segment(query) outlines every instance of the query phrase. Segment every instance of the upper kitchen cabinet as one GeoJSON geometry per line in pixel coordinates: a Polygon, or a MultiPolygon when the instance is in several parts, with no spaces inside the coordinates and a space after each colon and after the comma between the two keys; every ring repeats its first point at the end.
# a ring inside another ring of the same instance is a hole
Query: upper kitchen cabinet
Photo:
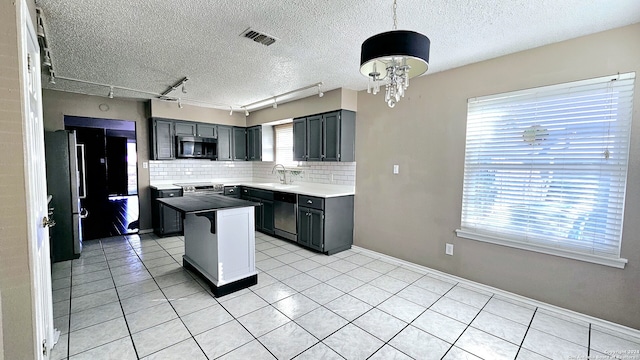
{"type": "Polygon", "coordinates": [[[355,113],[347,110],[341,110],[333,112],[317,115],[310,116],[293,120],[294,161],[339,161],[350,162],[355,161],[355,113]]]}
{"type": "Polygon", "coordinates": [[[175,124],[175,135],[186,136],[196,136],[196,123],[192,122],[188,122],[176,121],[175,124]]]}
{"type": "Polygon", "coordinates": [[[217,138],[217,125],[213,124],[203,123],[191,122],[175,121],[175,135],[188,136],[193,136],[213,138],[217,138]]]}
{"type": "Polygon", "coordinates": [[[175,135],[174,128],[174,121],[172,120],[157,118],[151,118],[150,120],[151,136],[150,143],[152,147],[150,155],[152,160],[160,160],[175,159],[175,150],[174,139],[175,135]]]}
{"type": "Polygon", "coordinates": [[[293,161],[306,161],[307,153],[307,123],[306,118],[293,119],[293,161]]]}
{"type": "Polygon", "coordinates": [[[246,128],[240,127],[233,127],[233,143],[232,147],[234,151],[233,152],[233,160],[239,161],[247,160],[247,149],[246,138],[247,134],[246,132],[246,128]]]}
{"type": "Polygon", "coordinates": [[[217,125],[212,124],[198,123],[196,125],[196,134],[200,137],[217,138],[217,125]]]}
{"type": "Polygon", "coordinates": [[[250,161],[262,161],[262,126],[258,125],[259,126],[254,126],[247,129],[247,159],[250,161]]]}
{"type": "Polygon", "coordinates": [[[218,161],[233,161],[233,128],[229,126],[218,126],[217,130],[218,134],[218,155],[218,161]]]}

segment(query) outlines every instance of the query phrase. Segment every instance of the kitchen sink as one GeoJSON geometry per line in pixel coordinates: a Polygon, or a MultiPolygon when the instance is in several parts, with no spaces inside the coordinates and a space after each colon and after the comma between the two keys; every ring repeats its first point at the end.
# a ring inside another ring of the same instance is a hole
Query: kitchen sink
{"type": "Polygon", "coordinates": [[[259,183],[255,185],[258,186],[267,187],[279,190],[289,189],[298,187],[298,185],[287,184],[275,183],[259,183]]]}

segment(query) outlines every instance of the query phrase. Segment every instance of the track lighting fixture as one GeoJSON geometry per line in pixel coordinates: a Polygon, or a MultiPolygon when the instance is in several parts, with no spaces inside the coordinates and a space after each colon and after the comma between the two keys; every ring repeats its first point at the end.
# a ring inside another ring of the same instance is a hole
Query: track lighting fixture
{"type": "Polygon", "coordinates": [[[52,84],[56,84],[55,79],[55,73],[51,68],[50,70],[49,83],[52,84]]]}
{"type": "Polygon", "coordinates": [[[233,109],[234,108],[230,107],[230,111],[229,115],[232,116],[233,114],[233,109]]]}
{"type": "MultiPolygon", "coordinates": [[[[322,97],[324,94],[321,90],[321,86],[323,86],[323,82],[318,82],[304,87],[293,90],[257,101],[249,104],[245,104],[239,107],[245,110],[245,115],[248,117],[249,113],[248,109],[257,110],[271,105],[275,109],[277,109],[278,104],[277,100],[279,99],[285,102],[293,100],[291,95],[307,90],[316,89],[318,96],[322,97]]],[[[313,94],[309,94],[308,96],[313,94]]]]}
{"type": "Polygon", "coordinates": [[[183,90],[181,90],[183,94],[186,94],[187,92],[186,88],[186,84],[184,83],[183,82],[182,89],[183,90]]]}
{"type": "Polygon", "coordinates": [[[52,66],[50,54],[48,49],[45,48],[44,51],[44,55],[42,63],[42,66],[50,67],[52,66]]]}
{"type": "Polygon", "coordinates": [[[180,98],[178,100],[178,106],[181,110],[183,107],[183,105],[180,98]]]}
{"type": "Polygon", "coordinates": [[[114,95],[113,88],[113,86],[110,86],[110,92],[109,90],[108,98],[113,99],[114,95]]]}

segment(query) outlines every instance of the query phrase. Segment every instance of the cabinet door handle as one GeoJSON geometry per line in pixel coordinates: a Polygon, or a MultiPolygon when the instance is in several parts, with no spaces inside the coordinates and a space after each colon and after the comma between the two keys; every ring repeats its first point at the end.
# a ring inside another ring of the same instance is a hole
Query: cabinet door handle
{"type": "Polygon", "coordinates": [[[314,202],[311,200],[307,200],[308,205],[309,204],[312,204],[314,202]]]}
{"type": "Polygon", "coordinates": [[[230,189],[229,192],[232,193],[234,192],[234,189],[230,189]]]}
{"type": "Polygon", "coordinates": [[[169,193],[169,197],[172,197],[176,194],[171,193],[170,195],[169,193]]]}

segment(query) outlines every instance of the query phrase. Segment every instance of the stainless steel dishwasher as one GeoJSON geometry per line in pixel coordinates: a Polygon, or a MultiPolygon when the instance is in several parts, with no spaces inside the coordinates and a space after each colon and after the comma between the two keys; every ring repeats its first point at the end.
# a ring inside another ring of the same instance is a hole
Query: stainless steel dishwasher
{"type": "Polygon", "coordinates": [[[274,234],[293,241],[297,241],[297,195],[290,193],[274,192],[274,234]]]}

